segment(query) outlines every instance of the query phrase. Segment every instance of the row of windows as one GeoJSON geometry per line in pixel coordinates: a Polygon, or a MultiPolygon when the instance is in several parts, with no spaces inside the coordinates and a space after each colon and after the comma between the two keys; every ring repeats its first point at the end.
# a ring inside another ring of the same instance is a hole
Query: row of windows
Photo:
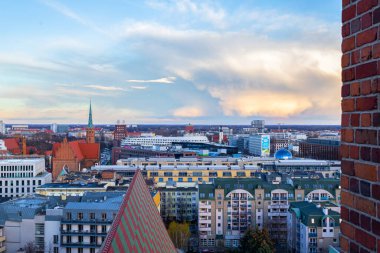
{"type": "Polygon", "coordinates": [[[13,166],[7,165],[3,165],[1,166],[0,167],[0,171],[2,172],[6,172],[23,171],[33,171],[33,167],[35,166],[29,165],[20,165],[16,166],[12,165],[13,166]]]}
{"type": "MultiPolygon", "coordinates": [[[[84,218],[84,213],[82,212],[78,212],[76,215],[76,220],[83,220],[84,218]]],[[[108,215],[107,217],[107,213],[103,212],[102,214],[101,212],[101,220],[106,221],[104,220],[111,219],[111,217],[108,215]]],[[[90,220],[95,220],[96,218],[96,214],[94,212],[90,212],[88,217],[89,217],[90,220]]],[[[71,221],[73,216],[71,212],[67,212],[66,215],[66,219],[71,221]]],[[[113,219],[116,217],[116,213],[113,213],[112,216],[112,220],[113,219]]]]}
{"type": "MultiPolygon", "coordinates": [[[[72,231],[72,225],[70,224],[66,224],[68,225],[62,225],[62,230],[64,231],[68,231],[68,232],[72,231]]],[[[90,232],[96,232],[98,231],[97,226],[99,225],[90,225],[90,232]]],[[[107,231],[107,226],[105,225],[101,225],[101,233],[106,233],[107,231]]],[[[81,232],[84,231],[85,231],[84,226],[81,224],[79,224],[77,230],[81,232]]],[[[57,242],[53,242],[56,243],[58,243],[58,239],[57,238],[57,242]]],[[[53,239],[55,240],[55,238],[53,239]]]]}
{"type": "Polygon", "coordinates": [[[41,185],[42,184],[42,180],[8,180],[3,180],[5,181],[0,180],[0,187],[3,186],[26,186],[24,185],[28,186],[33,185],[33,186],[37,185],[41,185]]]}
{"type": "Polygon", "coordinates": [[[13,173],[0,173],[1,178],[22,178],[33,177],[33,173],[32,172],[28,173],[17,173],[11,172],[13,173]]]}
{"type": "Polygon", "coordinates": [[[26,187],[28,188],[0,188],[0,194],[4,193],[5,194],[22,193],[31,193],[35,191],[35,187],[29,187],[31,188],[26,187]]]}

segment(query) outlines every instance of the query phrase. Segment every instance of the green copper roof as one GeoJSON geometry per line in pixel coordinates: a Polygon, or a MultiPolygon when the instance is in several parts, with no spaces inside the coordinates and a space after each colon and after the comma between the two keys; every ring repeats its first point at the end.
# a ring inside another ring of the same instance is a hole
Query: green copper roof
{"type": "Polygon", "coordinates": [[[90,101],[89,115],[88,124],[88,128],[93,128],[92,112],[91,101],[90,99],[90,101]]]}

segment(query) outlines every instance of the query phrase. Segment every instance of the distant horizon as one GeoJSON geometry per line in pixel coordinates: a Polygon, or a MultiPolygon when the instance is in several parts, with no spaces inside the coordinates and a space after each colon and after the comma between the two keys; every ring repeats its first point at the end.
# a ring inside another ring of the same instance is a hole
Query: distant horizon
{"type": "MultiPolygon", "coordinates": [[[[70,125],[85,126],[88,124],[82,123],[4,123],[6,126],[17,125],[45,125],[49,126],[53,124],[62,125],[70,125]]],[[[145,124],[125,123],[125,126],[126,125],[130,125],[151,126],[184,126],[189,125],[189,123],[183,123],[185,124],[177,123],[170,124],[160,123],[155,124],[153,123],[145,124]]],[[[341,125],[339,124],[282,124],[279,126],[283,127],[292,126],[324,126],[337,127],[341,127],[341,125]]],[[[191,124],[193,126],[245,126],[249,127],[252,125],[248,124],[196,124],[191,124]]],[[[92,124],[95,126],[112,125],[117,125],[116,123],[112,124],[113,123],[106,123],[94,124],[96,123],[92,124]]],[[[278,127],[279,125],[277,124],[266,124],[265,127],[278,127]]]]}

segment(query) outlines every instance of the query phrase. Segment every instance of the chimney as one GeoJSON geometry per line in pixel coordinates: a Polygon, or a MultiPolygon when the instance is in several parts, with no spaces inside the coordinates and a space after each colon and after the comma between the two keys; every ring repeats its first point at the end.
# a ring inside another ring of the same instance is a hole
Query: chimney
{"type": "Polygon", "coordinates": [[[324,215],[328,215],[328,208],[323,208],[323,211],[324,215]]]}

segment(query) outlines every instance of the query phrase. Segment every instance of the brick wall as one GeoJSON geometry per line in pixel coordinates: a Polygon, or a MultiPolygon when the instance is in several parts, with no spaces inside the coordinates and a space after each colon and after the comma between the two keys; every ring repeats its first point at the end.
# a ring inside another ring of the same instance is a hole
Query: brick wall
{"type": "Polygon", "coordinates": [[[379,76],[380,70],[380,0],[342,0],[342,23],[342,82],[342,144],[341,148],[342,162],[342,203],[341,246],[342,252],[380,252],[380,130],[380,113],[379,108],[380,80],[379,76]]]}

